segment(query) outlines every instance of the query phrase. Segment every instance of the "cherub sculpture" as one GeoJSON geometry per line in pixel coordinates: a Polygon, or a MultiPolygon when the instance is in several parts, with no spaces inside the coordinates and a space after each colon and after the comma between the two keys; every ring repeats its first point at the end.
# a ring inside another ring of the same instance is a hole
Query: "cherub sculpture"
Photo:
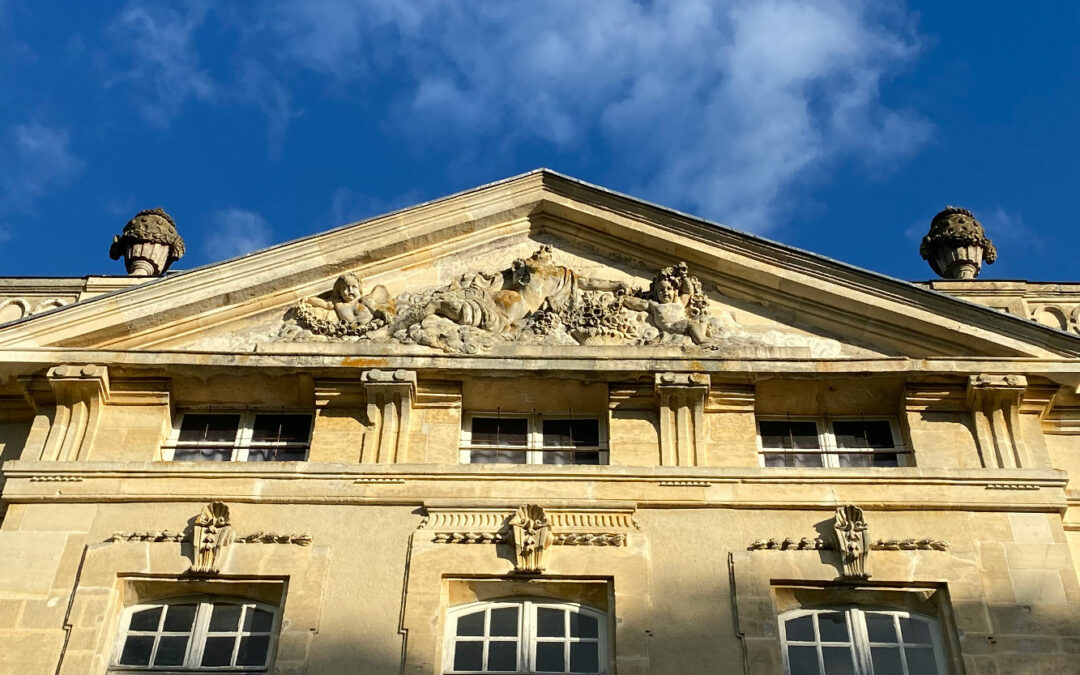
{"type": "Polygon", "coordinates": [[[663,335],[687,335],[698,346],[708,340],[710,331],[708,312],[708,301],[702,290],[700,282],[696,277],[690,275],[686,264],[681,262],[676,265],[663,269],[654,279],[644,297],[626,296],[623,300],[624,306],[635,311],[648,311],[649,319],[663,335]]]}
{"type": "Polygon", "coordinates": [[[394,308],[387,289],[381,285],[377,285],[368,293],[363,293],[359,277],[351,272],[341,276],[335,281],[330,298],[314,296],[303,299],[297,307],[297,318],[300,323],[313,332],[320,334],[337,335],[358,334],[384,325],[393,318],[394,308]]]}

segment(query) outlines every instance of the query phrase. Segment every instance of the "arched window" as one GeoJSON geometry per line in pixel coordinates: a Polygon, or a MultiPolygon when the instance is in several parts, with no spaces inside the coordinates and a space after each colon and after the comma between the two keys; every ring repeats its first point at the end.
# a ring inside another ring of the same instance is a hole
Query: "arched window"
{"type": "Polygon", "coordinates": [[[126,608],[121,618],[117,643],[112,660],[111,672],[127,671],[161,671],[262,672],[266,670],[278,629],[278,607],[259,602],[216,596],[202,596],[172,599],[158,603],[136,605],[126,608]]]}
{"type": "Polygon", "coordinates": [[[946,669],[939,623],[932,618],[904,611],[850,608],[792,610],[780,616],[781,634],[787,673],[794,675],[944,675],[946,669]]]}
{"type": "Polygon", "coordinates": [[[578,604],[528,599],[515,599],[503,601],[475,603],[453,609],[448,617],[445,673],[553,673],[600,674],[606,671],[607,656],[606,637],[606,614],[578,604]]]}

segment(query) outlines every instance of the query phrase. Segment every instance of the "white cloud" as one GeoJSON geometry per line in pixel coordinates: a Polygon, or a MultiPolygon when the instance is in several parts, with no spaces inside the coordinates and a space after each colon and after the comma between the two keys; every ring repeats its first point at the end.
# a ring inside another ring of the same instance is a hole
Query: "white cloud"
{"type": "Polygon", "coordinates": [[[108,86],[124,85],[132,88],[135,104],[146,119],[157,126],[166,126],[179,112],[187,99],[210,100],[215,96],[216,86],[208,72],[200,67],[198,53],[192,43],[195,31],[202,25],[207,11],[201,4],[179,3],[172,7],[159,4],[131,2],[114,19],[108,29],[108,36],[116,48],[114,55],[116,62],[109,65],[117,70],[109,75],[108,86]]]}
{"type": "Polygon", "coordinates": [[[311,3],[279,2],[263,24],[293,63],[346,80],[392,70],[408,90],[398,123],[405,134],[461,137],[475,144],[541,140],[562,151],[576,151],[599,132],[614,167],[604,179],[656,200],[696,210],[742,228],[766,231],[793,205],[787,197],[796,181],[823,175],[840,158],[879,172],[918,150],[930,136],[930,123],[911,111],[887,107],[879,97],[880,84],[914,57],[919,45],[904,16],[883,6],[830,0],[809,3],[798,0],[658,0],[643,5],[630,0],[473,3],[438,3],[422,6],[355,0],[321,0],[311,3]]]}
{"type": "Polygon", "coordinates": [[[16,125],[0,138],[0,155],[7,158],[0,166],[0,214],[28,210],[51,189],[64,184],[84,167],[84,162],[71,151],[69,133],[64,130],[47,126],[35,121],[16,125]]]}
{"type": "Polygon", "coordinates": [[[226,208],[216,212],[211,216],[208,226],[204,231],[206,238],[203,247],[205,254],[210,260],[218,261],[246,254],[272,245],[273,231],[268,222],[259,214],[253,211],[235,208],[226,208]]]}

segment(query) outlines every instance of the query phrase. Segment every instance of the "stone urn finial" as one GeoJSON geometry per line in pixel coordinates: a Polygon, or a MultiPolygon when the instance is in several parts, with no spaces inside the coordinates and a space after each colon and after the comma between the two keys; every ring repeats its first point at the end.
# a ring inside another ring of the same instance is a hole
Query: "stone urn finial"
{"type": "Polygon", "coordinates": [[[161,208],[139,211],[123,228],[122,234],[115,236],[110,249],[110,258],[115,260],[123,256],[129,276],[162,276],[174,261],[181,259],[185,252],[184,242],[178,232],[174,220],[161,208]]]}
{"type": "Polygon", "coordinates": [[[978,276],[982,263],[993,264],[998,254],[991,240],[985,236],[985,230],[968,209],[948,206],[933,218],[929,233],[923,238],[920,248],[920,254],[938,275],[947,279],[973,279],[978,276]]]}

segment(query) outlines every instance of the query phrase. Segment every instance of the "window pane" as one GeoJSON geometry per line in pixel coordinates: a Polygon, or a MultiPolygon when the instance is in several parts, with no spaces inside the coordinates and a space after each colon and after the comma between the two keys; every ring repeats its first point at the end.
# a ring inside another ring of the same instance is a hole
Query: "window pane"
{"type": "Polygon", "coordinates": [[[518,645],[517,641],[495,641],[488,643],[488,657],[487,670],[494,672],[517,671],[517,657],[518,645]]]}
{"type": "Polygon", "coordinates": [[[249,451],[247,461],[305,461],[307,457],[307,449],[300,447],[286,448],[280,447],[278,448],[251,448],[249,451]]]}
{"type": "Polygon", "coordinates": [[[235,440],[240,421],[240,414],[184,414],[179,437],[179,441],[198,441],[231,442],[235,440]]]}
{"type": "Polygon", "coordinates": [[[789,675],[819,675],[820,673],[816,648],[808,646],[788,646],[789,675]]]}
{"type": "Polygon", "coordinates": [[[526,451],[472,450],[470,461],[474,463],[513,464],[522,464],[526,463],[526,451]]]}
{"type": "Polygon", "coordinates": [[[598,637],[598,620],[594,617],[579,613],[571,612],[570,617],[570,634],[572,637],[589,638],[594,638],[598,637]]]}
{"type": "Polygon", "coordinates": [[[213,610],[210,621],[209,630],[213,632],[236,631],[239,625],[239,621],[242,609],[242,605],[221,603],[213,605],[213,610]]]}
{"type": "Polygon", "coordinates": [[[471,641],[458,641],[455,646],[454,662],[453,669],[456,671],[478,671],[482,670],[482,665],[483,643],[471,641]]]}
{"type": "Polygon", "coordinates": [[[894,617],[890,614],[886,614],[869,612],[865,614],[868,635],[870,642],[880,642],[897,643],[897,638],[894,623],[894,617]]]}
{"type": "Polygon", "coordinates": [[[847,622],[847,615],[842,612],[823,612],[818,614],[818,619],[820,638],[822,642],[849,642],[849,636],[847,622]]]}
{"type": "Polygon", "coordinates": [[[801,641],[814,642],[815,640],[812,615],[807,615],[785,621],[786,637],[788,641],[801,641]]]}
{"type": "Polygon", "coordinates": [[[932,644],[931,630],[929,622],[917,619],[905,617],[900,617],[899,620],[902,635],[905,643],[932,644]]]}
{"type": "Polygon", "coordinates": [[[484,617],[485,613],[482,609],[481,611],[462,616],[457,619],[457,628],[456,635],[461,636],[483,636],[484,632],[484,617]]]}
{"type": "Polygon", "coordinates": [[[871,455],[873,466],[879,466],[894,467],[899,466],[899,455],[896,453],[876,452],[871,455]]]}
{"type": "Polygon", "coordinates": [[[134,612],[131,617],[129,629],[133,631],[157,631],[159,624],[161,613],[163,608],[159,606],[134,612]]]}
{"type": "Polygon", "coordinates": [[[232,654],[235,637],[207,637],[205,644],[201,665],[206,666],[226,666],[231,665],[232,654]]]}
{"type": "Polygon", "coordinates": [[[123,665],[149,665],[154,643],[154,638],[150,636],[131,635],[126,638],[119,663],[123,665]]]}
{"type": "Polygon", "coordinates": [[[175,604],[169,606],[164,623],[163,630],[169,632],[190,632],[194,619],[196,611],[196,605],[192,604],[175,604]]]}
{"type": "Polygon", "coordinates": [[[835,435],[837,447],[842,448],[890,448],[894,447],[890,423],[884,419],[874,421],[833,421],[833,430],[835,435]]]}
{"type": "Polygon", "coordinates": [[[539,672],[556,672],[560,673],[565,672],[565,667],[564,642],[538,642],[536,645],[536,670],[539,672]]]}
{"type": "Polygon", "coordinates": [[[909,673],[921,675],[934,675],[940,672],[938,668],[932,647],[905,647],[905,654],[909,673]]]}
{"type": "Polygon", "coordinates": [[[183,665],[187,647],[188,640],[188,636],[163,636],[159,642],[157,652],[154,659],[154,665],[159,666],[174,666],[183,665]]]}
{"type": "MultiPolygon", "coordinates": [[[[871,651],[874,673],[874,675],[904,675],[903,673],[899,648],[883,647],[873,647],[871,651]]],[[[912,675],[916,675],[918,671],[914,671],[912,675]]]]}
{"type": "Polygon", "coordinates": [[[873,465],[873,456],[869,453],[840,453],[836,456],[838,460],[837,464],[841,467],[868,467],[873,465]]]}
{"type": "Polygon", "coordinates": [[[765,466],[788,467],[819,467],[823,466],[823,459],[822,455],[814,453],[765,453],[765,466]]]}
{"type": "Polygon", "coordinates": [[[833,647],[823,646],[822,653],[826,675],[854,675],[855,673],[851,650],[849,647],[833,647]]]}
{"type": "Polygon", "coordinates": [[[815,449],[819,448],[817,424],[811,421],[792,422],[788,421],[763,421],[759,423],[763,448],[808,449],[815,449]]]}
{"type": "Polygon", "coordinates": [[[542,608],[537,608],[537,635],[540,637],[564,637],[564,623],[565,611],[560,609],[542,608]]]}
{"type": "Polygon", "coordinates": [[[244,630],[251,632],[267,632],[271,630],[273,621],[273,613],[257,608],[249,608],[245,616],[244,625],[244,630]]]}
{"type": "Polygon", "coordinates": [[[175,448],[173,456],[173,461],[229,461],[232,456],[232,448],[188,448],[175,448]]]}
{"type": "Polygon", "coordinates": [[[599,671],[598,644],[595,642],[576,642],[570,644],[570,672],[577,673],[595,673],[599,671]]]}
{"type": "Polygon", "coordinates": [[[472,422],[472,445],[481,445],[527,446],[527,419],[521,418],[487,418],[473,417],[472,422]]]}
{"type": "Polygon", "coordinates": [[[241,639],[237,657],[237,665],[259,666],[266,663],[269,646],[269,636],[246,636],[241,639]]]}
{"type": "Polygon", "coordinates": [[[311,425],[311,416],[302,414],[257,414],[254,420],[252,436],[252,441],[257,442],[278,441],[283,442],[308,443],[311,425]]]}
{"type": "Polygon", "coordinates": [[[507,636],[516,637],[518,634],[518,607],[506,607],[490,610],[490,623],[489,636],[507,636]]]}
{"type": "Polygon", "coordinates": [[[543,442],[544,447],[599,447],[599,419],[563,420],[545,419],[542,424],[543,442]]]}

